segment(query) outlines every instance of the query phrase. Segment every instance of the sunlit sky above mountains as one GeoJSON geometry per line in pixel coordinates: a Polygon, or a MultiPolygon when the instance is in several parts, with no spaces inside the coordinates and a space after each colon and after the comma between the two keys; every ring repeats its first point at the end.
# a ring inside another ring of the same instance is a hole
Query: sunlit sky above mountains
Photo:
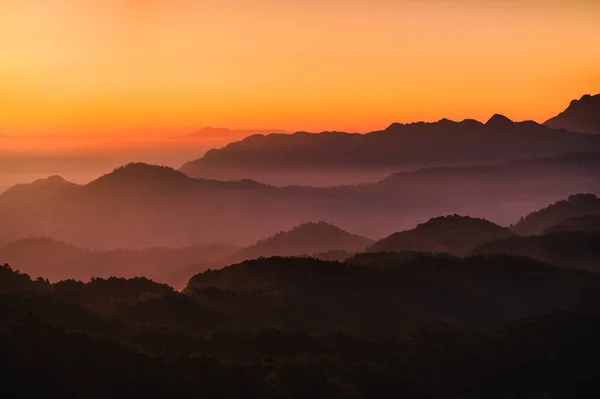
{"type": "Polygon", "coordinates": [[[216,0],[0,0],[0,134],[64,134],[121,136],[130,132],[187,132],[206,125],[260,129],[369,131],[400,121],[477,118],[484,120],[497,111],[517,120],[528,119],[543,121],[565,108],[571,99],[600,91],[600,0],[421,1],[413,0],[216,0]]]}

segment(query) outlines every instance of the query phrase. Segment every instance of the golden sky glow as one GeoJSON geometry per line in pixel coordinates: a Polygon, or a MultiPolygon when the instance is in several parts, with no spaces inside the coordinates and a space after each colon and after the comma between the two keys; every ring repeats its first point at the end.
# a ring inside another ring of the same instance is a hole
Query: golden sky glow
{"type": "Polygon", "coordinates": [[[329,129],[361,131],[380,129],[395,121],[478,118],[484,120],[497,111],[517,120],[526,119],[545,120],[565,108],[570,100],[586,93],[600,93],[600,0],[500,0],[496,1],[470,0],[254,0],[0,0],[0,134],[96,134],[106,131],[113,135],[147,130],[183,133],[207,125],[237,128],[269,128],[318,131],[329,129]]]}

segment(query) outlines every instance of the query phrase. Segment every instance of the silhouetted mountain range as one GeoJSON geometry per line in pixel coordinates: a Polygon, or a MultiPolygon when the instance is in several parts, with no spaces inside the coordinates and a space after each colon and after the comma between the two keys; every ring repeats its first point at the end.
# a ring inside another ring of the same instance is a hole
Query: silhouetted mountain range
{"type": "Polygon", "coordinates": [[[531,213],[522,218],[511,228],[520,235],[528,235],[541,234],[544,230],[573,217],[592,215],[600,215],[600,198],[592,194],[579,194],[570,196],[565,200],[561,200],[543,209],[531,213]]]}
{"type": "Polygon", "coordinates": [[[473,120],[456,122],[445,119],[432,123],[391,124],[387,129],[364,134],[354,134],[339,132],[326,132],[315,134],[300,132],[289,135],[285,134],[254,135],[228,145],[223,148],[210,150],[201,158],[183,165],[181,171],[191,176],[205,178],[232,179],[249,178],[276,184],[293,184],[300,180],[303,173],[311,175],[316,179],[329,174],[333,183],[336,175],[351,171],[358,176],[357,171],[368,172],[395,169],[412,169],[439,165],[449,166],[499,162],[517,158],[555,156],[565,152],[600,152],[600,137],[561,130],[554,130],[531,121],[514,122],[501,115],[493,115],[486,124],[473,120]]]}
{"type": "Polygon", "coordinates": [[[590,133],[600,133],[600,94],[592,96],[590,95],[584,95],[578,100],[573,100],[565,111],[545,122],[544,125],[554,129],[565,129],[573,132],[590,133]]]}
{"type": "Polygon", "coordinates": [[[508,228],[502,227],[483,219],[474,218],[456,215],[432,218],[411,230],[395,233],[377,242],[368,248],[368,252],[384,252],[417,251],[437,253],[446,253],[458,256],[468,255],[474,248],[484,243],[514,235],[508,228]]]}

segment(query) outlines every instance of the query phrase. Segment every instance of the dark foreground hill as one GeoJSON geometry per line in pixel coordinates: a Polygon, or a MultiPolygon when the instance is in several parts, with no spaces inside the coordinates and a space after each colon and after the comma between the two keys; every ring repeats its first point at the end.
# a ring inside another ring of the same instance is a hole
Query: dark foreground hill
{"type": "Polygon", "coordinates": [[[193,177],[224,179],[250,178],[279,185],[303,182],[302,174],[321,180],[329,174],[331,182],[335,181],[335,175],[343,176],[350,172],[358,176],[362,173],[389,170],[411,169],[443,165],[450,166],[500,162],[520,158],[557,156],[565,152],[600,152],[600,137],[561,130],[554,130],[531,121],[514,122],[501,115],[495,115],[486,123],[470,120],[456,122],[445,119],[432,123],[391,124],[387,129],[366,134],[355,134],[338,132],[309,133],[254,135],[221,148],[209,151],[201,158],[183,165],[181,171],[193,177]]]}
{"type": "Polygon", "coordinates": [[[51,284],[42,279],[34,280],[7,267],[0,267],[0,349],[3,398],[47,396],[83,398],[192,397],[201,392],[205,398],[302,398],[306,397],[351,398],[405,397],[434,399],[485,398],[572,398],[597,396],[600,321],[598,309],[599,277],[595,274],[549,267],[534,261],[508,257],[483,257],[464,259],[440,259],[438,263],[415,261],[371,268],[302,259],[278,258],[248,262],[216,272],[207,272],[194,279],[195,291],[189,295],[177,294],[168,287],[143,279],[95,279],[86,284],[70,281],[51,284]],[[523,316],[533,316],[523,320],[504,322],[523,316]]]}
{"type": "MultiPolygon", "coordinates": [[[[389,330],[399,329],[403,326],[444,321],[464,325],[487,325],[555,311],[594,306],[600,294],[593,290],[600,284],[600,275],[582,271],[550,267],[532,259],[501,256],[465,258],[421,257],[406,260],[388,259],[386,264],[379,264],[375,267],[361,267],[348,263],[326,262],[304,258],[271,258],[248,261],[218,270],[204,272],[190,279],[186,292],[195,297],[205,306],[215,306],[219,310],[247,323],[262,325],[277,325],[289,328],[327,329],[341,327],[360,330],[385,326],[389,330]]],[[[380,261],[378,254],[372,254],[380,261]]]]}
{"type": "Polygon", "coordinates": [[[570,218],[591,215],[600,215],[600,200],[596,195],[590,194],[578,194],[570,196],[565,200],[559,201],[544,208],[529,214],[519,220],[512,228],[517,233],[523,235],[533,235],[541,233],[546,229],[563,222],[570,218]]]}
{"type": "Polygon", "coordinates": [[[590,95],[584,95],[578,100],[573,100],[565,111],[545,122],[544,125],[554,129],[565,129],[573,132],[592,133],[600,133],[600,94],[592,96],[590,95]]]}
{"type": "Polygon", "coordinates": [[[458,256],[469,254],[471,250],[484,243],[514,235],[509,229],[497,225],[486,220],[456,215],[437,217],[418,225],[415,229],[395,233],[377,242],[368,248],[368,252],[384,252],[417,251],[439,253],[447,253],[458,256]]]}

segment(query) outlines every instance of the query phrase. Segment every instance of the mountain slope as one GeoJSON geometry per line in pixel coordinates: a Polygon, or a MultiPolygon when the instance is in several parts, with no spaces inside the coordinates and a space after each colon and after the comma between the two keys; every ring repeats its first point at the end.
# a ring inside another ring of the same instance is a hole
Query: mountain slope
{"type": "Polygon", "coordinates": [[[570,196],[566,200],[561,200],[542,209],[531,213],[520,219],[511,229],[521,235],[531,235],[538,234],[550,227],[570,218],[589,215],[600,215],[600,198],[592,194],[579,194],[570,196]]]}
{"type": "Polygon", "coordinates": [[[487,243],[480,246],[474,250],[473,254],[507,254],[517,256],[523,256],[539,260],[545,263],[568,268],[588,269],[596,272],[600,271],[600,231],[590,233],[571,231],[553,233],[526,237],[516,236],[487,243]]]}
{"type": "Polygon", "coordinates": [[[472,249],[486,242],[514,235],[509,229],[499,226],[486,220],[456,215],[433,218],[411,230],[395,233],[377,242],[369,248],[367,252],[387,252],[408,251],[439,252],[459,256],[467,255],[472,249]]]}
{"type": "Polygon", "coordinates": [[[201,158],[183,165],[181,171],[193,177],[234,179],[247,178],[278,184],[285,181],[283,172],[287,173],[287,184],[295,184],[301,171],[312,175],[317,179],[319,175],[328,174],[334,177],[346,171],[370,171],[433,166],[498,162],[516,158],[554,156],[567,152],[600,152],[600,137],[552,129],[534,122],[513,122],[501,115],[494,115],[486,124],[471,120],[455,122],[444,119],[435,123],[392,124],[387,129],[364,134],[354,134],[339,132],[326,132],[315,134],[300,132],[289,135],[282,134],[256,135],[228,145],[223,148],[209,151],[201,158]]]}
{"type": "Polygon", "coordinates": [[[544,230],[542,234],[548,234],[552,233],[573,231],[586,232],[593,232],[600,231],[600,215],[585,215],[583,216],[571,217],[560,222],[544,230]]]}
{"type": "Polygon", "coordinates": [[[572,101],[567,109],[543,124],[554,129],[565,129],[573,132],[590,133],[600,133],[600,94],[592,96],[588,95],[581,96],[581,99],[572,101]]]}

